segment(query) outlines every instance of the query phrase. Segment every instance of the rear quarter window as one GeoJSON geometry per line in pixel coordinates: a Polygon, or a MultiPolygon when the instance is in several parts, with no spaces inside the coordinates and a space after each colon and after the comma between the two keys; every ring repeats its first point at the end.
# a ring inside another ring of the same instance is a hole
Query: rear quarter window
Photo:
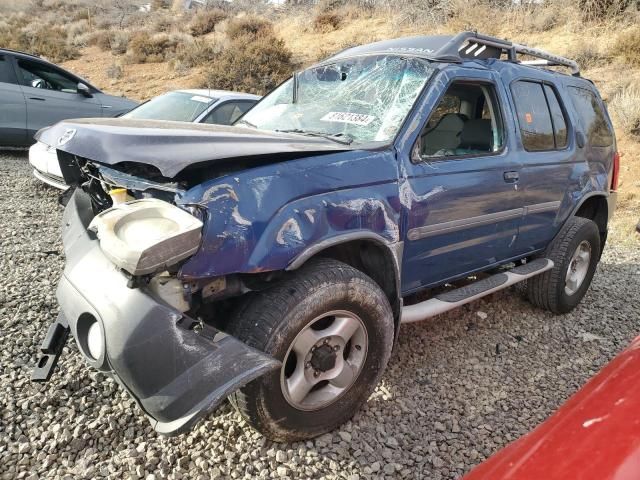
{"type": "Polygon", "coordinates": [[[601,102],[593,92],[587,89],[578,87],[570,86],[568,89],[569,93],[585,135],[589,144],[595,146],[606,147],[612,145],[613,141],[613,132],[612,132],[601,102]]]}
{"type": "Polygon", "coordinates": [[[524,81],[516,81],[511,87],[522,138],[524,148],[528,151],[540,151],[553,150],[555,147],[553,125],[542,84],[536,82],[524,81]]]}

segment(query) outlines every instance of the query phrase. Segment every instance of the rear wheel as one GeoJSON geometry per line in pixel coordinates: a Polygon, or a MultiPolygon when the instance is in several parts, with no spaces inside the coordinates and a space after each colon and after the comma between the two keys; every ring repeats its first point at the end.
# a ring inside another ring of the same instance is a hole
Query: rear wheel
{"type": "Polygon", "coordinates": [[[527,283],[528,297],[533,304],[556,313],[567,313],[577,306],[588,290],[600,257],[600,235],[596,224],[591,220],[579,217],[572,217],[563,228],[548,250],[546,256],[554,261],[554,266],[551,270],[529,279],[527,283]]]}
{"type": "Polygon", "coordinates": [[[272,440],[292,441],[310,438],[331,430],[348,420],[367,399],[383,373],[391,353],[394,330],[393,315],[387,298],[375,282],[363,273],[343,263],[327,259],[312,261],[272,288],[255,295],[237,314],[230,324],[229,332],[246,343],[282,361],[282,368],[255,380],[232,395],[230,401],[253,427],[272,440]]]}

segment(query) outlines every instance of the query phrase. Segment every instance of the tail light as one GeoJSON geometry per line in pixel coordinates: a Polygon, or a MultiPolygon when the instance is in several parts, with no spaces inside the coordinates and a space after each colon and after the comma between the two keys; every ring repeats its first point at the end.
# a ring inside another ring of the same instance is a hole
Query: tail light
{"type": "Polygon", "coordinates": [[[620,156],[617,150],[614,154],[613,159],[612,177],[611,184],[611,190],[616,191],[618,188],[619,179],[620,161],[620,156]]]}

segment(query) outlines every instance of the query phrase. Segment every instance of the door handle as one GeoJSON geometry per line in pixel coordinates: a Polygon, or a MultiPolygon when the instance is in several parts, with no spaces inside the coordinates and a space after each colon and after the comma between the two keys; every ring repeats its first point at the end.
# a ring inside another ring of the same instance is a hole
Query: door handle
{"type": "Polygon", "coordinates": [[[518,181],[519,179],[519,173],[516,171],[506,171],[508,172],[504,172],[503,177],[505,182],[510,183],[514,183],[518,181]]]}
{"type": "Polygon", "coordinates": [[[45,98],[37,97],[30,97],[28,98],[32,100],[45,101],[45,98]]]}

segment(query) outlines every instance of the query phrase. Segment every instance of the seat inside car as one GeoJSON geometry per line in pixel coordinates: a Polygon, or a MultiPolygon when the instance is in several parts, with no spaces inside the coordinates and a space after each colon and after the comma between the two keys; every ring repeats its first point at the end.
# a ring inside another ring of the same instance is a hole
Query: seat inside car
{"type": "Polygon", "coordinates": [[[472,119],[465,122],[460,137],[459,145],[457,149],[459,154],[479,152],[488,152],[492,151],[493,137],[491,119],[472,119]]]}
{"type": "Polygon", "coordinates": [[[454,150],[459,147],[462,133],[465,125],[465,116],[458,113],[448,113],[443,115],[436,125],[422,136],[422,150],[424,154],[431,155],[441,150],[454,150]]]}

